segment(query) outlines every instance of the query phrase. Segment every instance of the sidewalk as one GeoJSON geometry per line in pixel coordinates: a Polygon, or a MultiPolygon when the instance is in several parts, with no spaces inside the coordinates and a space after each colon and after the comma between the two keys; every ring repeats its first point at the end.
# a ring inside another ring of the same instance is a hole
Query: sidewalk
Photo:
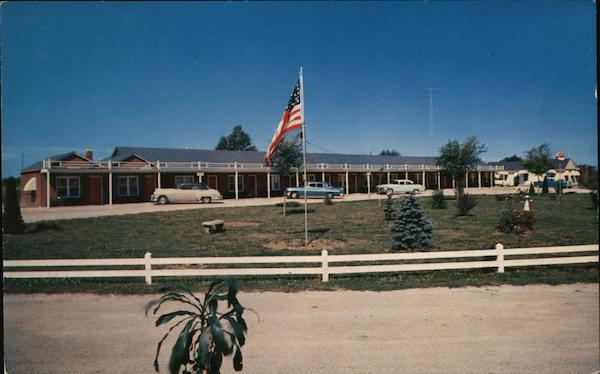
{"type": "MultiPolygon", "coordinates": [[[[273,197],[271,198],[256,198],[228,199],[208,204],[178,204],[158,205],[149,202],[143,203],[137,203],[106,205],[94,205],[46,208],[22,208],[21,212],[25,222],[29,223],[33,222],[97,217],[115,215],[136,214],[150,212],[157,212],[196,209],[205,209],[225,207],[261,206],[278,204],[283,201],[283,197],[273,197]]],[[[491,195],[518,192],[516,187],[484,187],[482,188],[469,188],[465,191],[475,195],[491,195]]],[[[385,195],[357,193],[334,199],[339,202],[385,199],[385,195]]],[[[444,195],[454,195],[454,189],[444,189],[444,195]]],[[[427,190],[418,196],[431,196],[434,190],[427,190]]],[[[308,199],[308,203],[322,203],[322,199],[308,199]]],[[[586,190],[573,190],[573,192],[581,193],[589,192],[586,190]]],[[[303,199],[293,200],[303,202],[303,199]]]]}

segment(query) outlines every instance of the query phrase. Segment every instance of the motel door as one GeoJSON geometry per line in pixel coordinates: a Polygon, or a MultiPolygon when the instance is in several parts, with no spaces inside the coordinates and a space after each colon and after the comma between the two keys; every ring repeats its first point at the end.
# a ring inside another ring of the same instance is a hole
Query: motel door
{"type": "Polygon", "coordinates": [[[249,175],[248,177],[247,196],[250,197],[256,197],[257,195],[257,190],[256,192],[257,187],[256,182],[256,175],[249,175]]]}
{"type": "Polygon", "coordinates": [[[209,175],[208,178],[208,184],[209,188],[213,189],[217,189],[218,191],[217,180],[217,176],[215,175],[209,175]]]}
{"type": "Polygon", "coordinates": [[[150,201],[150,197],[154,191],[156,187],[156,177],[153,175],[147,175],[145,178],[145,183],[144,187],[143,196],[144,201],[150,201]]]}
{"type": "Polygon", "coordinates": [[[102,176],[89,176],[89,185],[88,189],[89,199],[89,203],[92,205],[100,205],[103,203],[102,194],[102,176]]]}

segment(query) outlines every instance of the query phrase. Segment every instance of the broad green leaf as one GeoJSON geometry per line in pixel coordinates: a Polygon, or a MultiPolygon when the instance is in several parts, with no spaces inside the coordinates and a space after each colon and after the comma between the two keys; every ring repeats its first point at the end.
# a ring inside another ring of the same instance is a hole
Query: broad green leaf
{"type": "Polygon", "coordinates": [[[211,374],[220,374],[220,368],[222,364],[222,354],[220,351],[216,351],[211,354],[210,361],[210,363],[208,373],[211,374]]]}
{"type": "Polygon", "coordinates": [[[161,339],[158,343],[154,361],[154,367],[157,372],[159,371],[158,359],[160,351],[162,344],[166,338],[167,338],[171,331],[188,319],[189,318],[185,318],[173,325],[161,339]]]}
{"type": "Polygon", "coordinates": [[[172,350],[171,356],[169,362],[169,369],[171,374],[177,374],[182,364],[186,363],[189,356],[189,343],[190,341],[189,336],[191,328],[194,322],[194,319],[189,320],[182,330],[172,350]]]}
{"type": "Polygon", "coordinates": [[[236,352],[233,359],[233,366],[235,371],[242,371],[243,367],[243,359],[241,351],[242,350],[238,347],[236,350],[236,352]]]}
{"type": "Polygon", "coordinates": [[[168,322],[174,318],[178,316],[184,315],[195,316],[195,313],[185,310],[181,310],[162,315],[157,319],[155,325],[158,326],[168,322]]]}
{"type": "Polygon", "coordinates": [[[241,347],[245,344],[245,340],[244,331],[242,325],[231,317],[226,317],[225,319],[229,322],[232,328],[235,335],[235,337],[238,342],[241,347]]]}
{"type": "Polygon", "coordinates": [[[197,355],[197,359],[200,368],[207,368],[209,361],[209,350],[210,334],[210,330],[206,327],[204,327],[201,332],[201,334],[199,338],[197,355]]]}
{"type": "Polygon", "coordinates": [[[217,349],[227,355],[231,353],[234,345],[225,338],[225,333],[218,319],[214,316],[209,316],[208,321],[211,331],[212,336],[215,342],[217,349]]]}

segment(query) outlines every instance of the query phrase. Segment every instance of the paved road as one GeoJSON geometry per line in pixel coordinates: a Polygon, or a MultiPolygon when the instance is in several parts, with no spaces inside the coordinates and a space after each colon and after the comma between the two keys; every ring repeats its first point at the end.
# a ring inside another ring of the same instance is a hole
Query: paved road
{"type": "MultiPolygon", "coordinates": [[[[49,220],[56,220],[80,218],[88,218],[102,216],[145,213],[146,212],[153,212],[196,209],[206,209],[222,207],[257,206],[272,205],[283,201],[283,197],[274,197],[270,199],[266,198],[249,198],[237,200],[229,199],[209,204],[182,204],[158,205],[151,203],[137,203],[94,206],[93,205],[65,207],[39,208],[22,208],[21,211],[25,222],[35,222],[49,220]]],[[[492,188],[471,188],[467,191],[472,194],[491,194],[514,193],[517,188],[501,187],[496,187],[492,188]]],[[[341,202],[348,201],[370,200],[385,199],[385,196],[374,194],[352,194],[336,200],[341,202]]],[[[427,190],[419,196],[431,196],[433,190],[427,190]]],[[[309,199],[309,203],[322,203],[322,199],[309,199]]],[[[568,192],[585,193],[590,191],[579,189],[568,192]]],[[[449,195],[454,193],[452,189],[445,189],[444,194],[449,195]]]]}
{"type": "MultiPolygon", "coordinates": [[[[248,316],[250,332],[244,351],[245,373],[500,373],[590,373],[600,370],[598,284],[577,284],[557,286],[540,285],[517,287],[510,286],[454,289],[440,288],[407,290],[388,292],[358,292],[354,291],[285,293],[247,293],[239,295],[242,303],[259,311],[261,320],[248,316]]],[[[4,356],[8,373],[151,373],[155,345],[165,330],[154,327],[152,318],[143,316],[142,306],[154,296],[39,295],[4,295],[4,356]]],[[[224,373],[234,372],[229,364],[224,366],[224,373]]],[[[161,360],[162,365],[169,359],[166,355],[161,360]]]]}

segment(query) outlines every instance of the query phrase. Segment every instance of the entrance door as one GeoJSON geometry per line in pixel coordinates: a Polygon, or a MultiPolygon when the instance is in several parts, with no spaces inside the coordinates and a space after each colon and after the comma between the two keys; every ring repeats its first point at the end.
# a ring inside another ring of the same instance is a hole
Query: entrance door
{"type": "Polygon", "coordinates": [[[248,177],[247,196],[250,197],[256,197],[257,195],[256,175],[249,175],[248,177]]]}
{"type": "Polygon", "coordinates": [[[156,177],[153,175],[147,175],[145,178],[143,197],[144,201],[150,201],[150,197],[154,191],[156,187],[156,177]]]}
{"type": "Polygon", "coordinates": [[[88,186],[89,203],[92,205],[100,205],[103,203],[102,198],[102,176],[89,176],[89,188],[88,186]]]}
{"type": "Polygon", "coordinates": [[[218,190],[217,180],[217,176],[215,175],[209,175],[208,178],[208,184],[209,188],[213,189],[217,189],[218,190]]]}

